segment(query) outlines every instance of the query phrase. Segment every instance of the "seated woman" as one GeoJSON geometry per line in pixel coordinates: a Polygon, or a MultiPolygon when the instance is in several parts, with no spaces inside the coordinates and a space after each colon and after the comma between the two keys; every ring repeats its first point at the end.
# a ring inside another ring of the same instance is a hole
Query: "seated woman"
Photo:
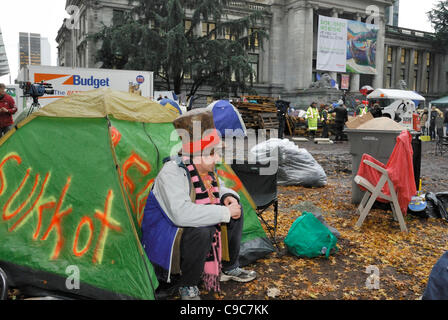
{"type": "Polygon", "coordinates": [[[252,281],[257,277],[254,271],[247,271],[239,267],[239,255],[243,224],[243,217],[238,195],[234,191],[221,186],[216,174],[215,165],[221,159],[217,150],[222,147],[220,138],[214,125],[212,112],[197,108],[176,119],[174,125],[183,142],[182,155],[166,162],[155,181],[153,189],[148,198],[142,225],[142,242],[149,259],[156,269],[165,271],[163,275],[158,271],[158,276],[163,281],[170,282],[171,274],[180,274],[179,292],[183,300],[200,300],[198,285],[202,279],[207,290],[219,290],[219,281],[232,280],[242,282],[252,281]],[[193,133],[200,133],[200,137],[195,137],[193,133]]]}

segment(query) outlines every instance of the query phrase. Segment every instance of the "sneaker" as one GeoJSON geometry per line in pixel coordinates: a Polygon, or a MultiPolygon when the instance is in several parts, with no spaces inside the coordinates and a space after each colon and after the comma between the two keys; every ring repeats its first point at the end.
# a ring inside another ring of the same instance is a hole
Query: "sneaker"
{"type": "Polygon", "coordinates": [[[201,300],[200,296],[200,292],[197,286],[193,287],[180,287],[179,289],[179,293],[181,297],[181,300],[201,300]]]}
{"type": "Polygon", "coordinates": [[[220,281],[222,282],[226,282],[230,280],[241,282],[246,283],[244,282],[249,282],[253,280],[257,277],[257,275],[255,271],[248,271],[240,268],[236,268],[236,269],[230,271],[224,272],[221,275],[220,281]]]}

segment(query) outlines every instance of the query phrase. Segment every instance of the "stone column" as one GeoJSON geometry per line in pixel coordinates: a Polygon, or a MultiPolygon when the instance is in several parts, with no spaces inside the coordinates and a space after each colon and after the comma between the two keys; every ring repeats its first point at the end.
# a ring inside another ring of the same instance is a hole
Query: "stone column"
{"type": "Polygon", "coordinates": [[[391,86],[393,88],[398,88],[399,79],[400,81],[401,79],[401,66],[402,68],[401,60],[402,48],[400,47],[396,47],[395,50],[396,51],[394,57],[394,69],[391,86]]]}
{"type": "Polygon", "coordinates": [[[380,27],[379,30],[377,43],[376,60],[376,70],[377,74],[374,78],[373,85],[374,88],[382,88],[383,84],[384,72],[384,55],[385,43],[386,25],[385,20],[383,15],[379,19],[379,23],[380,27]]]}
{"type": "Polygon", "coordinates": [[[427,62],[426,64],[428,52],[421,52],[421,57],[422,61],[419,67],[419,91],[425,93],[426,93],[426,86],[427,66],[427,62]]]}
{"type": "Polygon", "coordinates": [[[286,50],[284,50],[285,46],[284,40],[284,36],[287,32],[284,27],[285,21],[285,13],[283,7],[275,4],[271,6],[272,17],[269,40],[269,83],[274,85],[276,84],[285,85],[285,58],[284,54],[286,50]]]}
{"type": "MultiPolygon", "coordinates": [[[[357,93],[359,93],[360,87],[360,74],[357,74],[353,73],[352,75],[351,73],[350,88],[350,92],[357,93]]],[[[361,22],[361,15],[357,14],[357,21],[361,22]]]]}
{"type": "Polygon", "coordinates": [[[301,3],[287,8],[288,12],[287,18],[287,39],[284,33],[281,37],[289,40],[285,43],[285,55],[282,62],[284,65],[284,72],[285,76],[284,83],[286,91],[290,92],[299,89],[308,89],[312,81],[313,37],[313,15],[314,11],[313,7],[301,3]]]}
{"type": "Polygon", "coordinates": [[[439,77],[439,88],[438,90],[440,94],[447,92],[447,69],[446,71],[447,56],[443,54],[441,54],[440,61],[441,65],[440,63],[439,70],[440,68],[439,77]]]}
{"type": "Polygon", "coordinates": [[[440,59],[440,55],[438,53],[434,53],[434,55],[433,59],[431,63],[432,74],[431,79],[432,83],[431,88],[430,87],[432,93],[436,94],[438,93],[439,85],[440,68],[442,67],[440,59]]]}
{"type": "Polygon", "coordinates": [[[408,82],[407,82],[409,90],[413,90],[414,84],[414,72],[415,74],[414,67],[415,53],[415,49],[410,49],[408,69],[408,82]]]}
{"type": "Polygon", "coordinates": [[[299,88],[308,89],[312,82],[313,65],[314,43],[314,10],[317,10],[317,7],[308,5],[305,10],[306,20],[305,41],[305,45],[304,60],[302,64],[303,75],[302,82],[299,84],[299,88]]]}
{"type": "Polygon", "coordinates": [[[429,63],[429,89],[428,93],[434,93],[434,80],[436,77],[437,73],[437,69],[435,66],[436,57],[435,53],[429,52],[430,58],[431,59],[429,63]]]}

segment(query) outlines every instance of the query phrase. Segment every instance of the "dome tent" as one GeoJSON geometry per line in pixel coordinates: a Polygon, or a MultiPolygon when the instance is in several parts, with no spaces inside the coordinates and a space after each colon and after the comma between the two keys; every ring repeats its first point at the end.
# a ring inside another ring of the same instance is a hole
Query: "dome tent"
{"type": "MultiPolygon", "coordinates": [[[[105,89],[101,89],[72,95],[58,100],[34,113],[0,139],[0,200],[2,211],[0,215],[0,267],[7,273],[11,286],[17,288],[32,287],[42,291],[70,297],[94,299],[154,299],[158,284],[153,268],[140,243],[141,233],[140,227],[147,198],[155,178],[163,165],[163,160],[177,150],[180,140],[171,141],[176,115],[162,106],[143,97],[105,89]],[[80,290],[69,290],[66,286],[67,266],[77,266],[81,275],[80,290]]],[[[229,187],[237,190],[241,197],[245,216],[242,243],[248,246],[255,241],[266,237],[239,179],[224,167],[220,171],[229,187]]]]}
{"type": "Polygon", "coordinates": [[[207,107],[207,109],[212,111],[216,128],[220,133],[222,137],[226,137],[226,133],[232,132],[231,136],[236,137],[243,137],[247,135],[247,130],[243,120],[237,108],[232,105],[228,100],[220,100],[214,102],[207,107]]]}

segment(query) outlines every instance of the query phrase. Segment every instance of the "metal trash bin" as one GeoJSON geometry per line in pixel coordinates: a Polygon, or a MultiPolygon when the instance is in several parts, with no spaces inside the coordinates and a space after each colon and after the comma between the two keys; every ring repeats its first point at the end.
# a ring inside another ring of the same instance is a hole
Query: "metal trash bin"
{"type": "Polygon", "coordinates": [[[395,147],[397,138],[403,130],[377,130],[355,129],[345,129],[345,133],[347,134],[350,145],[350,153],[352,156],[352,204],[360,204],[365,192],[362,192],[359,187],[354,181],[354,179],[358,171],[363,154],[368,154],[386,165],[395,147]]]}

